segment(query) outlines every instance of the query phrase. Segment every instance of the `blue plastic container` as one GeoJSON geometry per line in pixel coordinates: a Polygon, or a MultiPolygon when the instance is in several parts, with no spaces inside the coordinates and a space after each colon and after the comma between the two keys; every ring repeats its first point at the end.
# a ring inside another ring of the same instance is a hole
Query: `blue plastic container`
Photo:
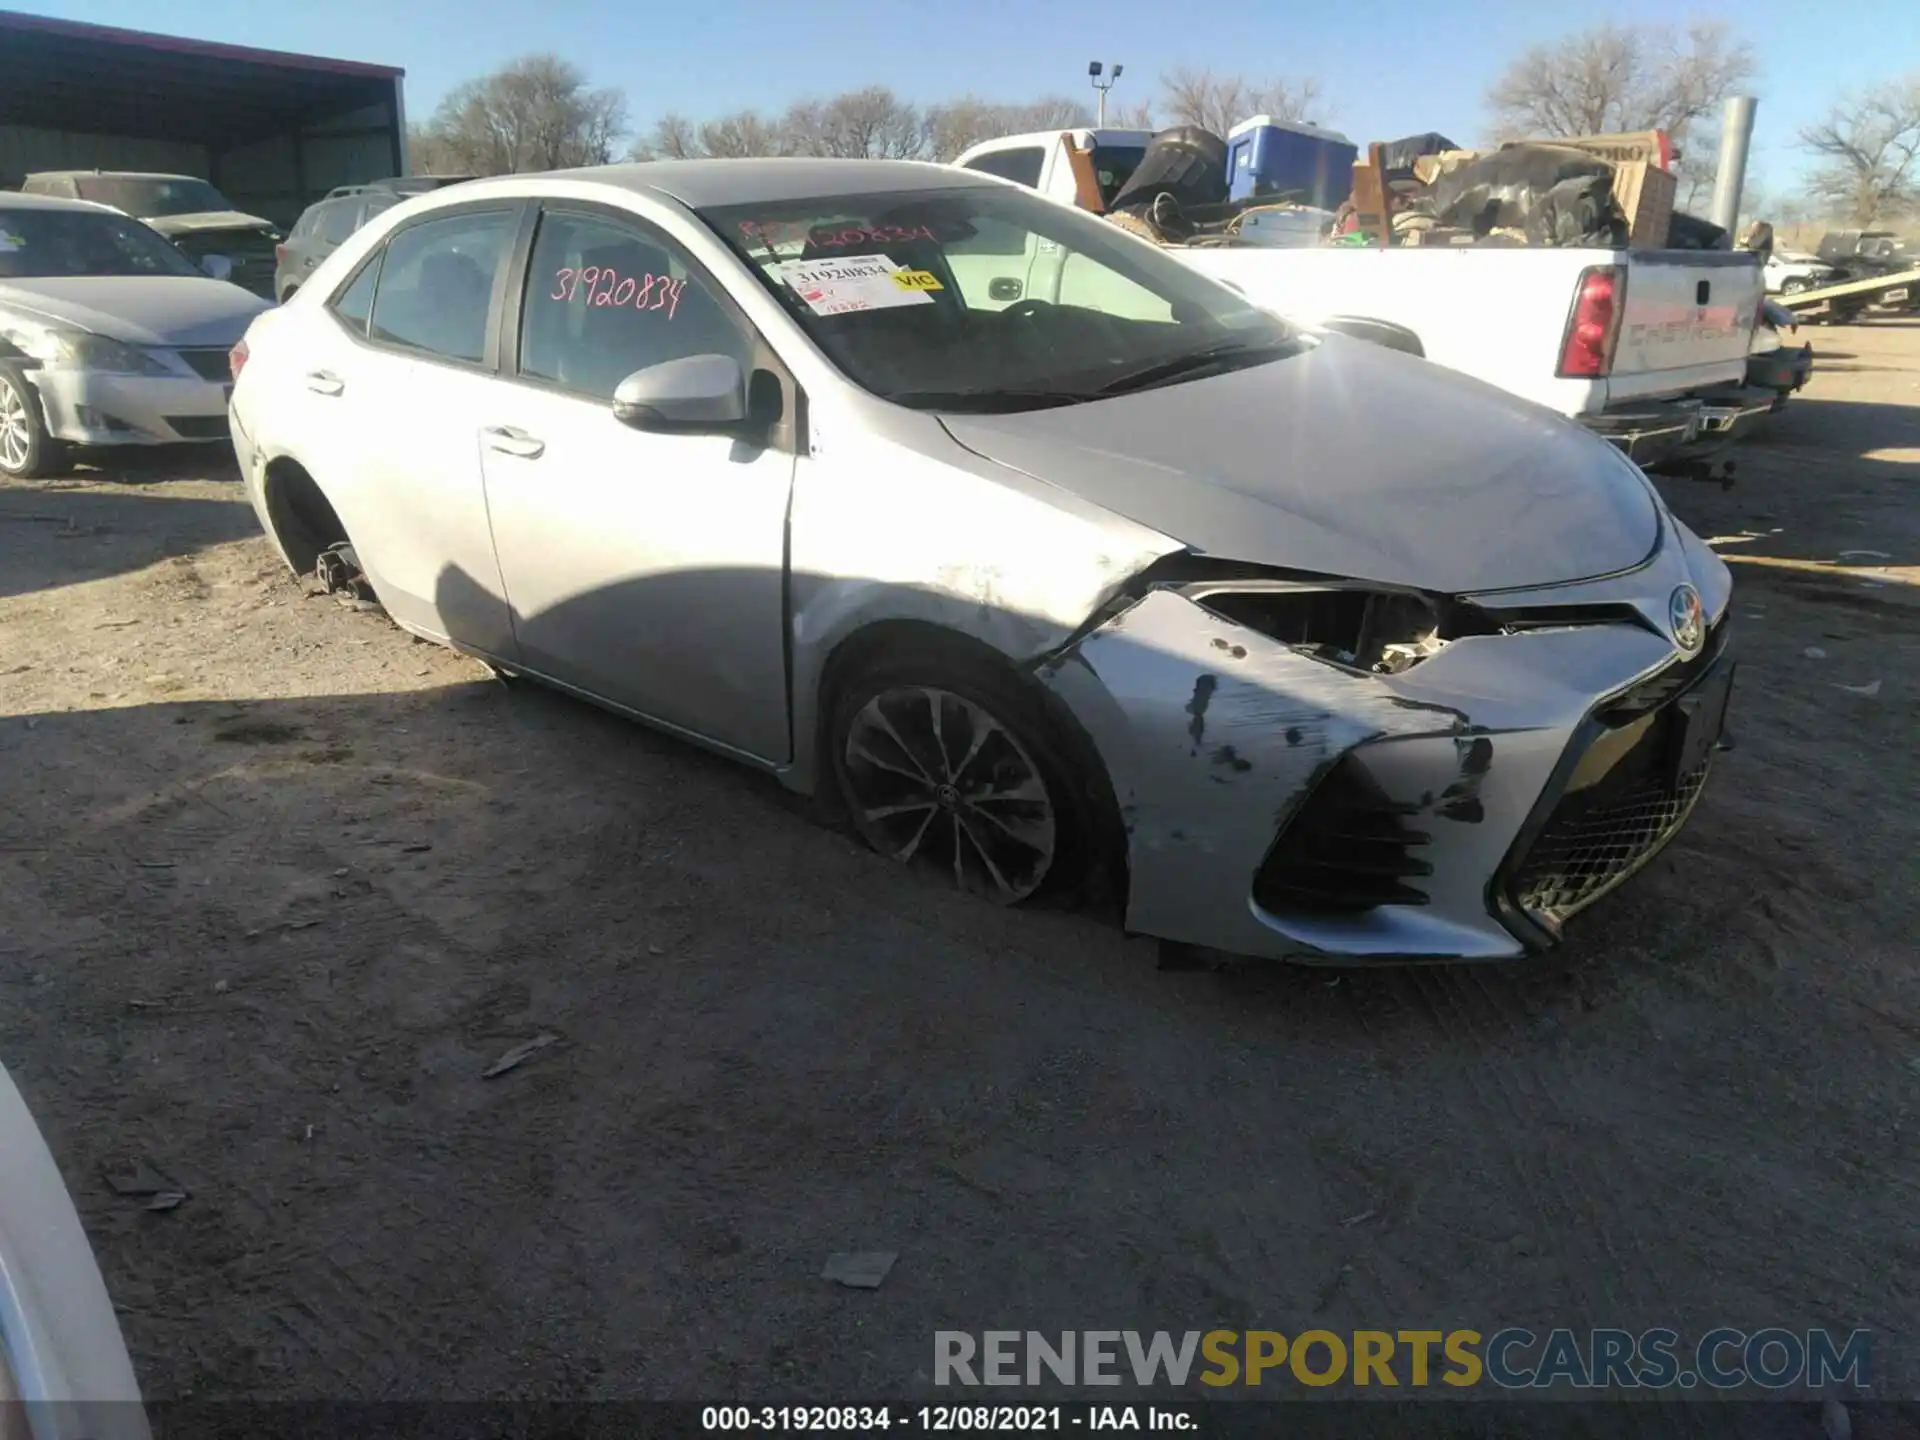
{"type": "Polygon", "coordinates": [[[1351,196],[1353,167],[1358,155],[1357,147],[1342,134],[1303,125],[1277,122],[1263,114],[1238,124],[1227,134],[1227,179],[1230,199],[1240,200],[1267,195],[1286,195],[1305,204],[1332,209],[1351,196]]]}

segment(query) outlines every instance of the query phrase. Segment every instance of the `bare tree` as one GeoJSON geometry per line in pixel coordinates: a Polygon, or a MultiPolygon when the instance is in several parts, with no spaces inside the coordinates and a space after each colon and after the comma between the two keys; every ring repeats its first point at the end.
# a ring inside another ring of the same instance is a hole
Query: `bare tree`
{"type": "Polygon", "coordinates": [[[1067,96],[1049,96],[1020,106],[987,101],[968,95],[925,108],[922,119],[922,151],[927,159],[948,162],[973,145],[988,139],[1030,132],[1081,127],[1091,123],[1091,106],[1067,96]]]}
{"type": "Polygon", "coordinates": [[[436,168],[476,174],[502,174],[608,163],[626,123],[626,101],[617,89],[588,89],[583,71],[553,54],[536,54],[517,59],[495,73],[464,83],[445,98],[421,134],[421,150],[436,168]]]}
{"type": "Polygon", "coordinates": [[[1162,108],[1169,124],[1200,126],[1222,136],[1235,124],[1263,113],[1283,122],[1314,123],[1325,101],[1319,79],[1307,76],[1296,80],[1278,77],[1259,83],[1239,74],[1219,74],[1208,68],[1175,67],[1162,75],[1162,108]]]}
{"type": "Polygon", "coordinates": [[[650,131],[634,142],[630,158],[635,160],[680,159],[698,158],[704,154],[695,125],[684,116],[671,112],[657,119],[650,131]]]}
{"type": "Polygon", "coordinates": [[[883,86],[870,86],[827,99],[798,101],[786,112],[781,127],[795,154],[841,158],[915,158],[922,150],[922,125],[919,110],[883,86]]]}
{"type": "Polygon", "coordinates": [[[1696,23],[1683,32],[1659,25],[1620,26],[1609,22],[1551,44],[1531,47],[1510,63],[1486,94],[1498,140],[1565,137],[1624,131],[1663,130],[1675,143],[1683,209],[1711,180],[1712,157],[1699,124],[1717,105],[1754,77],[1755,62],[1751,47],[1719,23],[1696,23]]]}
{"type": "Polygon", "coordinates": [[[1920,73],[1904,81],[1881,86],[1856,99],[1838,103],[1824,120],[1801,131],[1801,143],[1822,157],[1822,164],[1809,179],[1813,194],[1863,227],[1904,215],[1920,207],[1920,73]]]}

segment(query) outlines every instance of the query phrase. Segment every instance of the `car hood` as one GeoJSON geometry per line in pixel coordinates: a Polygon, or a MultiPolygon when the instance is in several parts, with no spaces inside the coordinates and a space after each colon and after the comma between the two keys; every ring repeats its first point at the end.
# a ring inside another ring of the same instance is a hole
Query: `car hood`
{"type": "Polygon", "coordinates": [[[1660,524],[1656,498],[1642,476],[1612,447],[1551,412],[1417,358],[1333,335],[1304,354],[1236,372],[1090,403],[1002,415],[941,415],[949,434],[969,450],[1157,530],[1208,556],[1311,573],[1402,584],[1448,594],[1559,584],[1632,568],[1655,550],[1660,524]]]}
{"type": "Polygon", "coordinates": [[[271,222],[263,218],[235,211],[205,212],[155,217],[143,217],[143,222],[163,235],[172,236],[208,231],[244,229],[275,230],[271,222]]]}
{"type": "Polygon", "coordinates": [[[55,326],[85,330],[132,344],[147,346],[231,346],[242,337],[254,317],[271,306],[265,300],[230,283],[188,276],[34,278],[0,282],[0,306],[33,313],[55,326]]]}

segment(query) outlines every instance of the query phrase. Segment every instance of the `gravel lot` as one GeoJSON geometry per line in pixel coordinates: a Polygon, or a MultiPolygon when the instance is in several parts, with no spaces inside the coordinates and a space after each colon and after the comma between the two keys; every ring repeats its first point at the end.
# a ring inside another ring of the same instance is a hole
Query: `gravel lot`
{"type": "Polygon", "coordinates": [[[74,1189],[150,1397],[903,1397],[929,1394],[934,1329],[1204,1328],[1819,1325],[1876,1330],[1876,1390],[1920,1396],[1913,1337],[1920,1258],[1920,995],[1915,663],[1920,640],[1920,323],[1812,331],[1819,372],[1726,491],[1674,481],[1671,503],[1738,566],[1736,736],[1687,832],[1544,962],[1341,974],[1263,965],[1162,972],[1152,945],[1077,916],[1006,912],[926,887],[812,822],[771,782],[425,644],[294,584],[261,539],[232,474],[174,458],[0,490],[0,1048],[74,1189]],[[116,1197],[99,1176],[122,1157],[146,1158],[191,1192],[168,1214],[116,1197]],[[847,1291],[818,1278],[829,1251],[900,1251],[884,1287],[847,1291]],[[480,1073],[508,1048],[547,1033],[560,1040],[497,1080],[480,1073]]]}

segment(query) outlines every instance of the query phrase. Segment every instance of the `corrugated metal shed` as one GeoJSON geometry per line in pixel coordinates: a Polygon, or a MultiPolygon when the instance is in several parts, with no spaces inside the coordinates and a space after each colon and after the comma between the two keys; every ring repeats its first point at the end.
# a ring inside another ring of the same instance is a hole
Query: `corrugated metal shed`
{"type": "Polygon", "coordinates": [[[25,172],[81,168],[155,170],[204,176],[244,208],[288,224],[306,204],[334,186],[406,173],[403,71],[394,67],[266,51],[0,11],[0,183],[17,185],[25,172]]]}

